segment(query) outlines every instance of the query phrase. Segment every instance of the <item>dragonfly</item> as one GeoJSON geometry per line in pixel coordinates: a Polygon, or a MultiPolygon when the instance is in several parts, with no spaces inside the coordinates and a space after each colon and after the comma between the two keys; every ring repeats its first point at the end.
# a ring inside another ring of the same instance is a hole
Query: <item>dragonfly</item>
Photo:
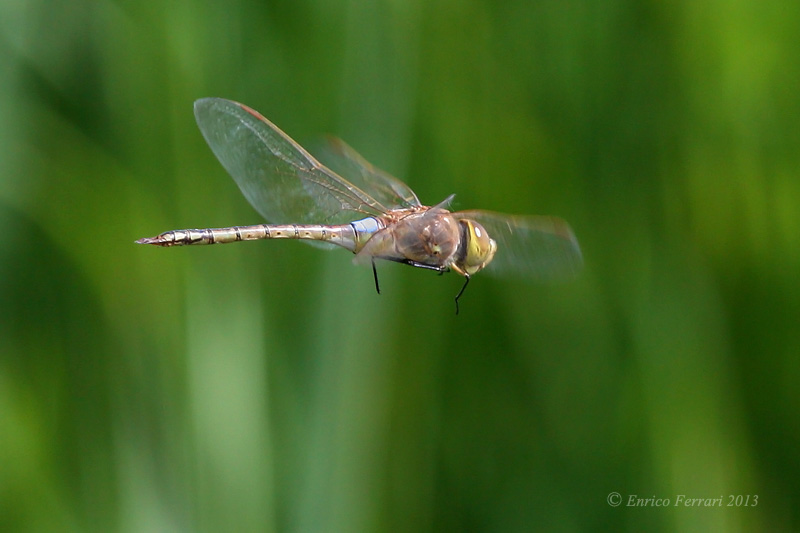
{"type": "Polygon", "coordinates": [[[355,264],[371,264],[376,291],[381,292],[374,260],[387,260],[442,273],[453,271],[466,280],[455,297],[456,315],[459,311],[459,302],[472,276],[484,270],[502,275],[545,278],[575,274],[582,264],[580,247],[568,223],[556,216],[514,216],[483,210],[449,211],[454,194],[433,206],[423,205],[408,185],[372,165],[341,140],[331,139],[325,152],[331,162],[327,167],[258,112],[243,104],[220,98],[203,98],[194,103],[194,112],[199,129],[218,160],[231,176],[254,209],[269,223],[221,228],[172,230],[136,242],[164,247],[217,244],[266,239],[296,239],[327,247],[341,247],[355,254],[355,264]]]}

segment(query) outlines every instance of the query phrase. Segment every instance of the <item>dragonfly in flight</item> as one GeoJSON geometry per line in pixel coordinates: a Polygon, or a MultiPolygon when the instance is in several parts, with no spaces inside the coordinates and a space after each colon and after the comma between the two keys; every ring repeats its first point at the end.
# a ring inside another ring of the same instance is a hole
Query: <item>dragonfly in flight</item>
{"type": "Polygon", "coordinates": [[[296,239],[342,247],[354,253],[356,264],[371,264],[376,290],[381,293],[374,259],[388,260],[441,273],[454,271],[466,280],[455,298],[457,315],[459,300],[473,275],[481,271],[537,277],[563,276],[576,272],[582,264],[580,248],[570,226],[561,218],[546,216],[513,216],[482,210],[448,211],[453,195],[433,206],[424,206],[406,184],[370,164],[338,138],[331,141],[328,153],[346,179],[321,163],[260,113],[240,103],[220,98],[206,98],[195,101],[194,112],[199,128],[212,151],[237,184],[248,201],[269,224],[202,229],[171,230],[150,238],[138,239],[136,243],[160,246],[203,245],[265,239],[296,239]]]}

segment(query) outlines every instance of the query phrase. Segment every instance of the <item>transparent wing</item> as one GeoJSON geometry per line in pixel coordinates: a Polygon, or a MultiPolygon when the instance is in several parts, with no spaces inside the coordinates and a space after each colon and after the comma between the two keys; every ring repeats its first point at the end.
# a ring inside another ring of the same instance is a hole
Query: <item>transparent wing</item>
{"type": "Polygon", "coordinates": [[[568,223],[558,217],[540,216],[512,216],[481,210],[472,210],[453,213],[458,218],[471,219],[480,223],[497,243],[497,251],[494,258],[486,268],[487,272],[495,274],[507,274],[544,279],[567,278],[576,274],[582,266],[583,262],[579,245],[568,223]]]}
{"type": "Polygon", "coordinates": [[[386,209],[380,203],[321,164],[277,127],[257,112],[242,104],[219,98],[205,98],[195,102],[194,108],[196,120],[203,135],[215,155],[235,181],[251,205],[269,222],[331,224],[345,223],[361,217],[381,214],[386,209]]]}
{"type": "Polygon", "coordinates": [[[321,161],[340,175],[345,176],[358,187],[387,208],[404,208],[421,205],[416,195],[410,187],[390,174],[374,166],[343,141],[334,137],[328,137],[315,152],[321,161]]]}

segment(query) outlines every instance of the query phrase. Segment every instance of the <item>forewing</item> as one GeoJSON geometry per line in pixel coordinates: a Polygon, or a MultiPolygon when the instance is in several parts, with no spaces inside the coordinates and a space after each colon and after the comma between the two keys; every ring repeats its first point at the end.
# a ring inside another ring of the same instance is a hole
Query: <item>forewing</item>
{"type": "Polygon", "coordinates": [[[199,128],[215,155],[235,181],[248,201],[270,223],[307,223],[332,224],[348,222],[360,217],[380,214],[382,208],[378,202],[325,167],[277,127],[257,112],[242,104],[219,98],[205,98],[195,102],[194,109],[199,128]]]}
{"type": "Polygon", "coordinates": [[[544,279],[568,278],[575,275],[581,268],[583,263],[582,256],[578,242],[567,222],[557,217],[541,216],[513,216],[480,210],[454,212],[457,218],[474,220],[480,223],[497,243],[497,251],[493,259],[486,268],[487,272],[503,275],[511,275],[544,279]]]}
{"type": "Polygon", "coordinates": [[[316,153],[321,161],[340,175],[345,177],[356,186],[380,203],[387,210],[397,208],[403,208],[421,205],[416,195],[410,187],[390,174],[374,166],[343,141],[334,137],[328,137],[316,153]]]}

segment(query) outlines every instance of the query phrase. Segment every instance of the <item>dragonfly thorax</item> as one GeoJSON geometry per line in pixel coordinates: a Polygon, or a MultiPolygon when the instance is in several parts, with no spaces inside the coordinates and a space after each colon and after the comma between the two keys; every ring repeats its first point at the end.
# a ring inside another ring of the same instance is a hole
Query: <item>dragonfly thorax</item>
{"type": "Polygon", "coordinates": [[[357,263],[371,257],[442,270],[448,269],[455,259],[460,246],[461,229],[457,220],[449,211],[439,208],[421,209],[415,208],[402,212],[395,210],[382,220],[385,227],[370,237],[363,248],[358,252],[357,263]]]}
{"type": "Polygon", "coordinates": [[[460,229],[457,221],[448,211],[441,209],[433,209],[420,213],[413,213],[403,218],[392,228],[396,244],[396,250],[406,259],[412,262],[437,267],[448,267],[458,250],[460,238],[460,229]]]}

